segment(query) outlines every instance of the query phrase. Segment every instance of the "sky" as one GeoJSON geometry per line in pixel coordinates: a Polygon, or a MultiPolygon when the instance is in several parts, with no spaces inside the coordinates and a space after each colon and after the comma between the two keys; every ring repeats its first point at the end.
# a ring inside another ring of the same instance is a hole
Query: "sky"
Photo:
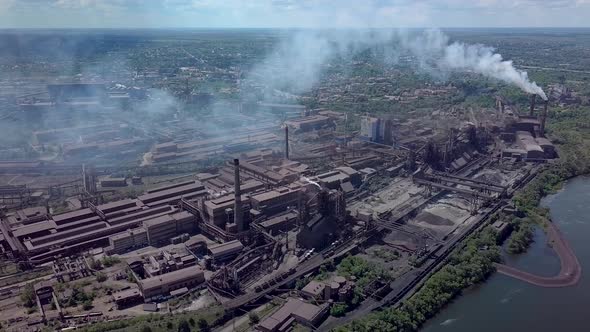
{"type": "Polygon", "coordinates": [[[590,27],[590,0],[0,0],[0,28],[273,28],[378,28],[401,27],[590,27]]]}

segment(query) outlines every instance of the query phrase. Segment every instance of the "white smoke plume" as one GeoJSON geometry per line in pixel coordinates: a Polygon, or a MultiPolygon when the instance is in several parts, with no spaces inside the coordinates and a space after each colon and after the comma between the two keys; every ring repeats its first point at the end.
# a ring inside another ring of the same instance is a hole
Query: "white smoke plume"
{"type": "Polygon", "coordinates": [[[391,30],[381,29],[367,30],[337,30],[301,31],[285,40],[261,63],[254,67],[250,74],[250,78],[263,82],[269,87],[281,89],[287,88],[296,93],[309,90],[320,80],[323,73],[335,59],[351,59],[353,55],[366,50],[377,50],[385,62],[395,62],[401,54],[409,54],[416,58],[420,69],[437,77],[450,72],[471,72],[512,84],[529,93],[538,95],[546,100],[546,95],[540,87],[529,79],[527,73],[514,67],[512,61],[506,60],[492,48],[479,44],[467,44],[459,42],[451,42],[448,36],[436,29],[421,31],[391,30]]]}
{"type": "Polygon", "coordinates": [[[311,184],[315,186],[319,189],[321,190],[322,188],[320,184],[306,177],[302,177],[299,179],[303,182],[305,182],[311,184]]]}
{"type": "Polygon", "coordinates": [[[547,97],[543,90],[534,82],[530,81],[527,72],[516,69],[513,65],[512,61],[506,60],[498,53],[494,53],[494,49],[480,44],[473,44],[473,45],[457,42],[449,43],[449,37],[439,30],[429,30],[414,38],[401,34],[401,41],[400,45],[408,50],[422,61],[431,62],[434,68],[443,71],[471,71],[492,78],[497,79],[516,86],[528,93],[538,95],[546,101],[547,97]]]}

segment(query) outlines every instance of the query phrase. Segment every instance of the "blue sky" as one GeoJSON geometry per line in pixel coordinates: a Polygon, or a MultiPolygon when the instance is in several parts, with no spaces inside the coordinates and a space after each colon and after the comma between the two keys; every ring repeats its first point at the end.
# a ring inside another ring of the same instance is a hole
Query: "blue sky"
{"type": "Polygon", "coordinates": [[[126,27],[149,28],[176,27],[373,27],[584,27],[590,26],[590,0],[0,0],[0,28],[54,28],[71,27],[94,28],[121,28],[126,27]]]}

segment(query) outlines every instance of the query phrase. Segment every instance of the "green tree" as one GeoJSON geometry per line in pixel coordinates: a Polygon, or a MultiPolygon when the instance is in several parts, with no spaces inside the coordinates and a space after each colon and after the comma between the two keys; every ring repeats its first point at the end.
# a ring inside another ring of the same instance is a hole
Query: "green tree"
{"type": "Polygon", "coordinates": [[[197,321],[197,325],[200,331],[205,332],[206,332],[210,331],[210,327],[208,322],[206,319],[202,318],[201,318],[197,321]]]}
{"type": "Polygon", "coordinates": [[[29,283],[27,284],[26,284],[24,288],[23,288],[20,296],[24,306],[28,308],[32,308],[32,307],[36,306],[36,300],[34,290],[33,283],[29,283]]]}
{"type": "Polygon", "coordinates": [[[340,317],[344,316],[347,310],[347,306],[346,304],[338,303],[332,306],[330,310],[330,314],[335,317],[340,317]]]}
{"type": "Polygon", "coordinates": [[[96,274],[96,278],[97,282],[103,282],[107,280],[107,278],[106,274],[105,274],[101,272],[97,272],[96,274]]]}
{"type": "Polygon", "coordinates": [[[114,256],[105,256],[102,261],[102,264],[106,267],[110,267],[116,264],[120,263],[120,259],[118,257],[114,256]]]}
{"type": "Polygon", "coordinates": [[[189,332],[191,331],[189,323],[185,319],[181,319],[178,324],[177,332],[189,332]]]}
{"type": "Polygon", "coordinates": [[[90,299],[88,299],[84,301],[82,305],[82,309],[87,311],[88,310],[92,309],[93,307],[92,300],[90,299]]]}
{"type": "Polygon", "coordinates": [[[522,221],[518,229],[514,232],[512,234],[508,240],[507,250],[509,253],[516,254],[524,252],[528,249],[529,245],[533,242],[533,232],[532,228],[530,224],[526,223],[526,221],[522,221]]]}
{"type": "Polygon", "coordinates": [[[102,268],[100,261],[95,260],[93,256],[90,256],[88,260],[88,264],[90,268],[94,270],[98,270],[102,268]]]}
{"type": "MultiPolygon", "coordinates": [[[[419,291],[399,308],[387,308],[380,312],[371,314],[360,320],[336,329],[336,331],[416,331],[427,318],[431,317],[456,296],[464,289],[487,278],[494,270],[494,262],[500,261],[500,251],[496,243],[496,233],[492,228],[487,228],[469,239],[464,247],[454,252],[449,259],[448,264],[430,277],[419,291]]],[[[357,259],[350,259],[345,265],[340,267],[355,273],[366,273],[366,268],[364,263],[357,259]]],[[[333,314],[340,314],[341,307],[333,305],[333,314]]]]}
{"type": "Polygon", "coordinates": [[[141,332],[152,332],[152,330],[150,326],[146,325],[145,325],[141,328],[141,332]]]}
{"type": "Polygon", "coordinates": [[[255,325],[259,323],[260,322],[260,318],[258,314],[255,312],[250,312],[249,315],[249,321],[251,325],[255,325]]]}

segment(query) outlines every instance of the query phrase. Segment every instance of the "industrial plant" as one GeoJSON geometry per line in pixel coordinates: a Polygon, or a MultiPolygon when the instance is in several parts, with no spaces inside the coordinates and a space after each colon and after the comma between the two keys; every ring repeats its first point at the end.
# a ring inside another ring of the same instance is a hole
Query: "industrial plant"
{"type": "MultiPolygon", "coordinates": [[[[4,259],[30,271],[50,271],[42,282],[34,284],[33,295],[38,311],[24,321],[12,320],[13,325],[35,327],[54,322],[67,326],[72,322],[118,312],[125,317],[130,309],[139,306],[146,312],[169,310],[163,305],[203,291],[228,314],[262,305],[279,294],[285,299],[276,310],[256,323],[255,329],[264,332],[287,331],[296,323],[314,329],[321,325],[334,306],[360,300],[365,311],[391,305],[410,294],[423,279],[438,268],[463,239],[490,222],[490,217],[498,212],[515,213],[510,198],[544,166],[560,156],[545,133],[549,102],[531,97],[530,108],[524,111],[511,107],[511,101],[497,96],[495,108],[479,109],[446,108],[422,114],[381,116],[363,115],[355,119],[345,113],[300,105],[241,102],[225,103],[226,113],[195,118],[181,112],[153,127],[144,119],[130,121],[118,111],[147,97],[140,89],[113,91],[99,83],[48,84],[46,98],[39,94],[17,101],[22,113],[59,114],[51,119],[64,127],[35,131],[31,140],[35,149],[52,152],[54,159],[0,161],[1,176],[29,179],[29,184],[2,186],[0,251],[4,259]],[[390,277],[361,282],[353,276],[334,273],[319,281],[311,277],[348,257],[373,251],[396,257],[385,261],[390,277]],[[61,285],[99,276],[114,283],[94,310],[73,314],[64,308],[70,299],[61,285]],[[70,113],[92,114],[84,126],[66,127],[70,113]]],[[[2,299],[19,295],[20,287],[2,289],[2,299]]]]}

